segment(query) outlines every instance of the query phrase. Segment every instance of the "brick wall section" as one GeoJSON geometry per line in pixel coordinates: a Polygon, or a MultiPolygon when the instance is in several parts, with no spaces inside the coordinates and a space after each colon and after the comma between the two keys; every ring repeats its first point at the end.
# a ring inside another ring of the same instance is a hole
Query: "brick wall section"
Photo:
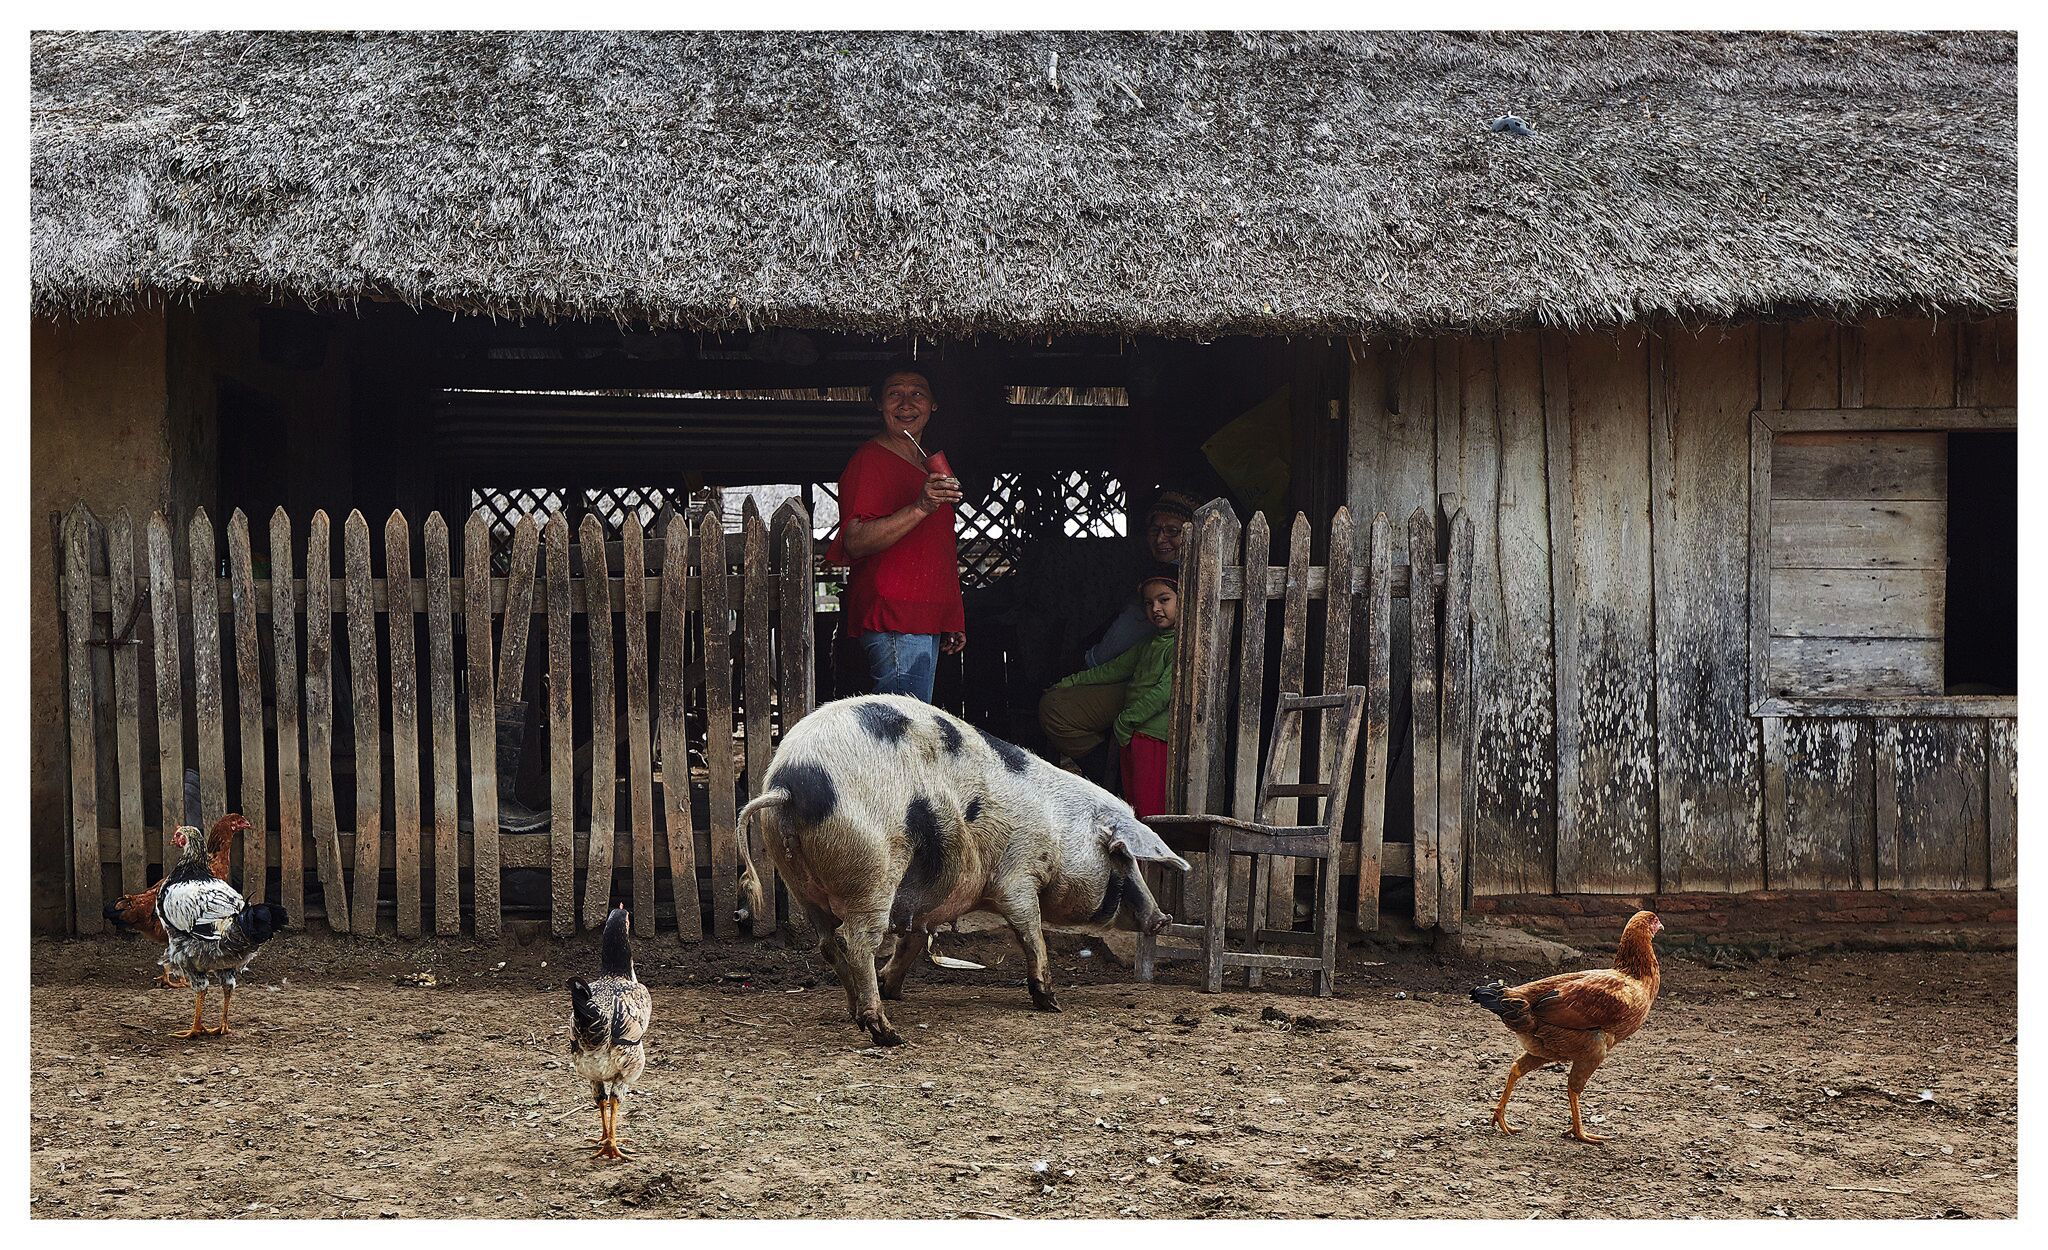
{"type": "Polygon", "coordinates": [[[2017,946],[2017,891],[1864,891],[1773,891],[1647,895],[1518,895],[1473,897],[1466,906],[1469,923],[1508,925],[1581,947],[1612,947],[1628,917],[1641,908],[1657,911],[1667,925],[1660,944],[1725,945],[1779,949],[1961,947],[1980,949],[2011,949],[2017,946]]]}

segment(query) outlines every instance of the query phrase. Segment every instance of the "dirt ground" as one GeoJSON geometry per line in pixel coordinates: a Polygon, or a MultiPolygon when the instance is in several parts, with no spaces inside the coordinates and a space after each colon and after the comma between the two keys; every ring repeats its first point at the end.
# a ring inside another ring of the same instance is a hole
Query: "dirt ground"
{"type": "Polygon", "coordinates": [[[2017,1213],[2016,958],[2009,954],[1826,955],[1715,966],[1666,956],[1663,993],[1644,1030],[1612,1056],[1587,1093],[1589,1129],[1614,1135],[1603,1147],[1566,1141],[1563,1075],[1544,1071],[1521,1084],[1511,1115],[1524,1134],[1498,1135],[1488,1113],[1517,1047],[1510,1034],[1465,998],[1471,984],[1547,972],[1370,946],[1347,951],[1335,999],[1316,1001],[1294,977],[1269,977],[1267,991],[1203,995],[1180,964],[1146,987],[1076,938],[1056,939],[1062,1014],[1030,1011],[1014,949],[995,934],[948,939],[947,952],[991,964],[985,973],[919,968],[892,1018],[913,1044],[874,1052],[847,1021],[842,993],[809,953],[761,943],[682,948],[666,937],[637,945],[656,1006],[646,1079],[623,1105],[624,1164],[587,1158],[598,1117],[566,1064],[568,974],[595,969],[594,934],[569,942],[351,941],[295,934],[266,947],[237,998],[234,1037],[179,1042],[190,995],[148,987],[155,951],[138,940],[33,944],[30,1210],[42,1217],[126,1216],[1321,1217],[1413,1216],[2011,1217],[2017,1213]]]}

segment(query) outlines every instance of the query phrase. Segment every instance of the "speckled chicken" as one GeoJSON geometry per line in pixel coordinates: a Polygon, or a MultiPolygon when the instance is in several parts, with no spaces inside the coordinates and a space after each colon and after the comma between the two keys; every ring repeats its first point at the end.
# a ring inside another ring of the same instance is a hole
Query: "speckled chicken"
{"type": "Polygon", "coordinates": [[[229,1034],[229,1014],[239,972],[246,968],[260,945],[288,923],[283,908],[267,903],[249,904],[230,884],[215,877],[208,861],[207,847],[195,827],[181,827],[173,837],[181,857],[158,889],[154,913],[166,936],[165,969],[188,979],[196,995],[191,1026],[173,1036],[183,1038],[229,1034]],[[224,985],[224,997],[218,1026],[203,1026],[204,1004],[209,985],[215,977],[224,985]]]}
{"type": "MultiPolygon", "coordinates": [[[[166,941],[166,935],[155,913],[156,898],[164,882],[161,878],[145,890],[120,897],[104,906],[103,915],[116,929],[136,931],[155,941],[166,941]]],[[[251,829],[250,823],[240,814],[231,812],[216,821],[208,833],[206,843],[209,867],[215,877],[225,879],[228,873],[236,834],[251,829]]],[[[187,988],[183,982],[174,980],[166,967],[160,974],[159,983],[174,988],[187,988]]],[[[195,832],[197,826],[185,826],[195,832]]]]}
{"type": "Polygon", "coordinates": [[[578,976],[568,982],[573,1012],[571,1050],[573,1071],[591,1083],[592,1094],[601,1118],[601,1136],[595,1140],[596,1157],[622,1159],[630,1157],[620,1149],[617,1136],[620,1095],[636,1083],[646,1066],[644,1041],[651,1019],[651,996],[635,975],[629,937],[630,914],[624,904],[610,911],[602,937],[600,976],[587,980],[578,976]]]}
{"type": "Polygon", "coordinates": [[[1556,975],[1511,988],[1497,982],[1471,990],[1472,999],[1496,1015],[1516,1034],[1526,1052],[1512,1067],[1492,1118],[1502,1133],[1518,1133],[1506,1120],[1506,1109],[1518,1079],[1549,1064],[1569,1064],[1568,1089],[1571,1120],[1570,1137],[1593,1144],[1607,1139],[1586,1132],[1581,1121],[1580,1096],[1591,1076],[1615,1047],[1635,1033],[1645,1022],[1659,991],[1660,973],[1652,939],[1665,926],[1654,912],[1638,911],[1624,927],[1612,968],[1556,975]]]}

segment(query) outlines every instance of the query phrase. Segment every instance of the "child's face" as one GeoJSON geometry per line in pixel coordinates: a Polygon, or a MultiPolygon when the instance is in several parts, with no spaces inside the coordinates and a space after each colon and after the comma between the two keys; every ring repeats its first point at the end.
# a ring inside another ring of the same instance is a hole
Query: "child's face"
{"type": "Polygon", "coordinates": [[[1163,582],[1150,582],[1143,588],[1142,598],[1149,620],[1154,627],[1160,629],[1176,628],[1178,623],[1179,603],[1177,592],[1171,585],[1163,582]]]}

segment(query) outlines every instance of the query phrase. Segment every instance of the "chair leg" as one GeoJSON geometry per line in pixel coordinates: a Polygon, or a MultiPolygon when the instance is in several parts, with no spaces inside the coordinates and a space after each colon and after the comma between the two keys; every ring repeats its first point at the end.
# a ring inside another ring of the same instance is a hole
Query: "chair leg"
{"type": "Polygon", "coordinates": [[[1204,988],[1208,993],[1221,992],[1223,981],[1223,957],[1226,944],[1231,858],[1226,844],[1220,833],[1212,832],[1210,850],[1207,862],[1208,911],[1205,920],[1203,946],[1205,970],[1204,988]]]}
{"type": "Polygon", "coordinates": [[[1156,938],[1148,934],[1140,934],[1136,942],[1133,971],[1137,980],[1148,983],[1154,980],[1156,961],[1156,938]]]}
{"type": "MultiPolygon", "coordinates": [[[[1263,953],[1264,948],[1257,936],[1267,925],[1268,900],[1273,863],[1271,855],[1259,854],[1252,857],[1253,866],[1250,896],[1248,903],[1249,938],[1248,947],[1253,953],[1263,953]]],[[[1261,988],[1263,969],[1255,965],[1246,968],[1246,982],[1249,989],[1261,988]]]]}
{"type": "Polygon", "coordinates": [[[1317,864],[1321,874],[1316,921],[1321,967],[1315,975],[1315,993],[1321,997],[1328,997],[1333,993],[1338,929],[1338,895],[1340,879],[1336,849],[1333,845],[1330,855],[1317,864]]]}

